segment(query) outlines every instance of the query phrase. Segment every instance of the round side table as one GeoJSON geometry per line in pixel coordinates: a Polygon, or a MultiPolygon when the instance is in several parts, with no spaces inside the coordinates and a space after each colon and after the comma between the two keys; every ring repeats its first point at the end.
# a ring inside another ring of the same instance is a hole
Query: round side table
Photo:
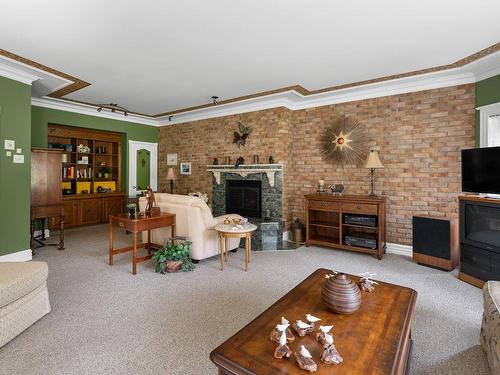
{"type": "Polygon", "coordinates": [[[251,244],[251,237],[253,233],[257,230],[257,226],[253,224],[248,223],[237,227],[230,224],[220,224],[216,225],[214,229],[218,232],[219,236],[219,253],[221,257],[221,272],[224,268],[224,263],[227,259],[226,238],[245,238],[245,266],[244,270],[247,271],[250,260],[251,244]]]}

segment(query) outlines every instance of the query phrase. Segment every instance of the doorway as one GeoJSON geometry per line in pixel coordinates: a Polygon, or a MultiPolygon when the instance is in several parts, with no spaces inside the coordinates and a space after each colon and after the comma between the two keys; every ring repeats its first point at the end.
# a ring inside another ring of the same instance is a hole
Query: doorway
{"type": "Polygon", "coordinates": [[[129,196],[134,197],[149,186],[155,191],[157,190],[157,143],[134,141],[130,140],[129,143],[128,157],[129,161],[129,196]]]}

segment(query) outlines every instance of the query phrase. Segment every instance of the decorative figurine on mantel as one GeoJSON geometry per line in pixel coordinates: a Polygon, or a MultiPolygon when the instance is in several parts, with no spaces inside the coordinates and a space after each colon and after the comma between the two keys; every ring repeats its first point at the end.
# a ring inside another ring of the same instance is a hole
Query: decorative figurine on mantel
{"type": "Polygon", "coordinates": [[[281,319],[281,324],[278,324],[275,328],[271,333],[270,336],[270,340],[274,342],[279,343],[280,338],[283,330],[280,328],[284,327],[284,331],[286,335],[287,341],[287,342],[292,343],[295,339],[295,338],[291,331],[289,327],[289,321],[283,317],[281,319]]]}
{"type": "Polygon", "coordinates": [[[236,168],[240,167],[238,166],[244,164],[245,161],[243,157],[241,156],[239,157],[238,157],[236,161],[235,168],[236,168]]]}
{"type": "Polygon", "coordinates": [[[313,327],[312,327],[307,323],[306,323],[301,320],[297,320],[295,324],[293,326],[294,329],[298,335],[298,336],[303,337],[313,332],[313,327]]]}
{"type": "Polygon", "coordinates": [[[268,158],[269,162],[269,164],[274,164],[274,160],[273,156],[269,156],[269,160],[268,158]]]}
{"type": "Polygon", "coordinates": [[[321,356],[321,361],[325,363],[326,364],[339,364],[343,362],[343,359],[338,352],[334,344],[333,337],[333,336],[327,333],[325,335],[325,343],[323,344],[324,348],[324,349],[321,356]]]}
{"type": "Polygon", "coordinates": [[[310,353],[305,347],[304,345],[301,345],[298,352],[295,352],[295,356],[297,360],[299,367],[304,370],[308,371],[313,372],[317,371],[317,364],[314,362],[310,353]]]}
{"type": "Polygon", "coordinates": [[[372,280],[372,277],[376,275],[376,274],[368,272],[367,272],[360,274],[361,277],[359,281],[360,288],[365,292],[373,292],[375,288],[374,289],[374,285],[378,285],[380,284],[372,280]]]}
{"type": "Polygon", "coordinates": [[[213,160],[213,165],[218,165],[219,164],[218,160],[219,159],[215,157],[213,160]]]}
{"type": "Polygon", "coordinates": [[[323,345],[325,345],[325,335],[329,333],[333,327],[333,325],[329,325],[331,326],[320,326],[319,329],[320,330],[317,334],[316,336],[316,340],[320,342],[323,345]]]}
{"type": "Polygon", "coordinates": [[[316,322],[321,320],[321,319],[311,315],[312,314],[306,314],[305,318],[312,330],[314,330],[314,326],[316,322]]]}
{"type": "Polygon", "coordinates": [[[274,354],[274,358],[279,359],[283,359],[284,357],[288,358],[291,356],[292,352],[288,346],[287,343],[287,336],[285,332],[285,329],[289,326],[287,325],[286,324],[281,334],[278,347],[275,349],[274,354]]]}

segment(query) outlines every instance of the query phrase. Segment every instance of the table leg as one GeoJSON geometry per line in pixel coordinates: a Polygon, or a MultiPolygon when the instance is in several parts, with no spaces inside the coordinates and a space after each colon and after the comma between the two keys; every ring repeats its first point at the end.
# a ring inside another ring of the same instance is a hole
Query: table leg
{"type": "Polygon", "coordinates": [[[59,250],[63,250],[64,248],[64,215],[61,215],[60,220],[60,239],[58,248],[59,250]]]}
{"type": "Polygon", "coordinates": [[[245,236],[245,265],[244,270],[247,271],[248,265],[248,260],[249,242],[249,236],[247,233],[245,236]]]}
{"type": "Polygon", "coordinates": [[[31,237],[30,242],[31,240],[31,245],[32,255],[35,255],[35,242],[34,238],[35,228],[35,224],[34,220],[31,220],[30,225],[30,231],[31,237]]]}
{"type": "Polygon", "coordinates": [[[132,272],[134,276],[135,275],[137,274],[137,264],[136,260],[137,256],[137,232],[134,231],[133,234],[133,268],[132,272]]]}
{"type": "Polygon", "coordinates": [[[151,230],[148,230],[147,245],[148,254],[151,255],[151,230]]]}
{"type": "Polygon", "coordinates": [[[221,264],[221,271],[223,271],[224,265],[224,236],[221,234],[219,234],[219,246],[220,250],[221,264]]]}
{"type": "Polygon", "coordinates": [[[251,261],[251,246],[252,248],[251,243],[252,233],[249,233],[248,236],[249,245],[248,248],[248,263],[252,262],[251,261]]]}
{"type": "Polygon", "coordinates": [[[229,239],[228,238],[224,238],[224,261],[227,262],[228,258],[228,251],[227,253],[228,243],[229,239]]]}
{"type": "Polygon", "coordinates": [[[108,232],[109,234],[109,264],[110,266],[113,265],[113,229],[111,221],[110,220],[108,232]]]}
{"type": "Polygon", "coordinates": [[[175,237],[176,235],[176,225],[174,222],[171,226],[171,237],[175,237]]]}

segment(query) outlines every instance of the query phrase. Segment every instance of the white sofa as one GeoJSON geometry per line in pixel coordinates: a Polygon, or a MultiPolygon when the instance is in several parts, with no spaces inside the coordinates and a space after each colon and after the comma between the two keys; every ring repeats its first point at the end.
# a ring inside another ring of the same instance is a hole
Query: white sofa
{"type": "MultiPolygon", "coordinates": [[[[192,243],[190,251],[192,260],[201,260],[218,254],[218,235],[214,228],[216,224],[223,223],[225,217],[234,218],[241,218],[241,216],[236,214],[230,214],[217,217],[214,218],[207,204],[200,198],[191,196],[162,193],[155,193],[156,204],[162,212],[176,213],[176,236],[186,236],[192,243]]],[[[159,244],[163,244],[171,235],[171,227],[152,230],[152,242],[159,244]]],[[[226,240],[227,250],[237,249],[241,240],[237,238],[231,238],[226,240]]],[[[142,197],[139,200],[140,211],[144,211],[146,206],[146,198],[142,197]]],[[[143,232],[143,242],[147,242],[147,232],[143,232]]]]}

